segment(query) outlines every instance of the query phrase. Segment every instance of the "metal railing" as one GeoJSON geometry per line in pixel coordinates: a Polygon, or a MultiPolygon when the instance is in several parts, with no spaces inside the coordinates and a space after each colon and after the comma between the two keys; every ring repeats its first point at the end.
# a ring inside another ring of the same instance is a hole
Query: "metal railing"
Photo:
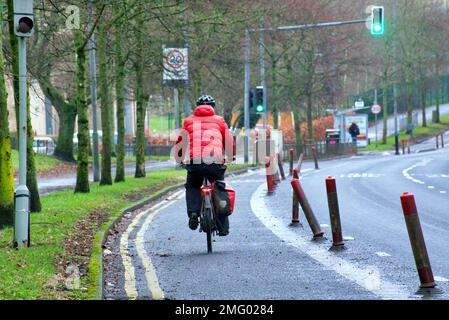
{"type": "Polygon", "coordinates": [[[330,158],[339,156],[352,155],[357,155],[357,147],[355,143],[343,143],[331,144],[324,141],[320,141],[313,144],[303,144],[299,145],[293,144],[284,144],[283,153],[284,151],[284,159],[288,158],[289,149],[294,149],[294,157],[298,158],[301,153],[303,153],[305,159],[313,159],[312,148],[315,148],[318,159],[330,158]]]}

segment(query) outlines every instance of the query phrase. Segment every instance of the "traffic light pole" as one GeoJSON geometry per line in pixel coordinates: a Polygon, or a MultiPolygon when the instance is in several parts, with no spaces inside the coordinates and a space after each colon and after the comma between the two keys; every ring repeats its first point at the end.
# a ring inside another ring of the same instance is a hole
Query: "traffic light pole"
{"type": "MultiPolygon", "coordinates": [[[[249,163],[249,145],[250,123],[249,101],[250,79],[250,62],[249,62],[251,51],[251,44],[250,33],[278,32],[283,31],[291,31],[308,29],[339,26],[366,23],[367,19],[363,19],[359,20],[355,20],[310,24],[290,26],[285,26],[274,28],[269,28],[249,29],[245,30],[244,55],[244,126],[245,130],[244,143],[244,162],[249,163]]],[[[264,92],[266,92],[266,88],[264,84],[264,92]]],[[[262,77],[263,82],[266,77],[262,77]]],[[[261,74],[262,72],[262,63],[261,65],[261,74]]],[[[264,97],[264,104],[266,100],[264,97]]],[[[262,55],[261,59],[263,59],[262,55]]],[[[266,105],[265,108],[266,113],[266,105]]]]}
{"type": "MultiPolygon", "coordinates": [[[[264,61],[265,53],[265,49],[263,35],[264,34],[260,33],[259,45],[260,63],[260,72],[261,82],[263,89],[263,102],[264,112],[262,116],[263,120],[263,140],[267,139],[266,138],[266,131],[265,133],[267,122],[267,104],[266,100],[267,96],[267,91],[265,73],[265,59],[264,61]]],[[[276,119],[273,120],[276,121],[276,119]]]]}
{"type": "Polygon", "coordinates": [[[244,135],[245,133],[244,140],[244,162],[247,163],[249,162],[249,135],[250,131],[249,104],[250,79],[250,66],[249,61],[251,46],[249,30],[245,30],[245,46],[244,57],[245,63],[244,68],[245,72],[244,95],[244,124],[245,130],[244,135]]]}
{"type": "Polygon", "coordinates": [[[26,184],[27,176],[27,91],[27,85],[26,50],[26,41],[25,37],[18,37],[19,47],[19,117],[20,115],[19,124],[20,129],[19,134],[19,185],[15,192],[15,207],[14,240],[14,247],[19,248],[29,246],[29,201],[30,195],[26,184]]]}

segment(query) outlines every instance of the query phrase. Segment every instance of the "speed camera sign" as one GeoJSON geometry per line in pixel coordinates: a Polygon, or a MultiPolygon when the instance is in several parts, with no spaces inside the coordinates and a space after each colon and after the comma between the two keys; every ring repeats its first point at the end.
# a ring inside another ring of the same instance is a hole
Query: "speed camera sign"
{"type": "Polygon", "coordinates": [[[188,73],[188,48],[163,47],[163,78],[164,82],[177,81],[188,81],[189,76],[188,73]]]}

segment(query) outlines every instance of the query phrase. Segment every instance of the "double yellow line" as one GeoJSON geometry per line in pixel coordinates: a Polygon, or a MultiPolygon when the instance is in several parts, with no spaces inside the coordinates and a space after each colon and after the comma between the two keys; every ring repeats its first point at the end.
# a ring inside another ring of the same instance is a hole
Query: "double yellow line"
{"type": "Polygon", "coordinates": [[[174,204],[177,199],[185,191],[181,190],[147,210],[140,212],[122,235],[120,241],[120,253],[124,267],[124,275],[125,279],[124,284],[124,289],[128,298],[132,300],[138,299],[139,295],[137,290],[137,286],[135,268],[131,254],[130,246],[134,241],[137,254],[142,262],[145,272],[145,276],[147,281],[148,289],[151,294],[153,300],[160,300],[164,299],[164,294],[161,288],[160,288],[154,266],[151,261],[150,257],[146,252],[144,246],[144,237],[147,230],[154,217],[163,210],[174,204]],[[130,239],[130,234],[137,226],[142,219],[145,219],[137,234],[135,239],[130,239]]]}

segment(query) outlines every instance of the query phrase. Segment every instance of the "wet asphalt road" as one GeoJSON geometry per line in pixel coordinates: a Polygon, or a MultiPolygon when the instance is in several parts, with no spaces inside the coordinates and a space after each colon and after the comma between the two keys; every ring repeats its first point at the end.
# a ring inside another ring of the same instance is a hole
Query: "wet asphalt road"
{"type": "MultiPolygon", "coordinates": [[[[171,299],[297,299],[429,299],[415,294],[419,283],[399,198],[404,191],[415,193],[417,204],[433,270],[439,288],[449,293],[449,251],[447,245],[449,238],[449,218],[447,208],[449,193],[449,149],[398,156],[387,154],[375,156],[363,156],[320,162],[320,170],[312,170],[312,163],[304,163],[301,180],[312,207],[328,238],[319,243],[310,241],[312,234],[302,213],[300,217],[303,227],[290,228],[292,194],[289,177],[280,184],[273,195],[267,197],[263,170],[228,179],[237,192],[236,212],[231,218],[231,235],[215,239],[213,254],[207,254],[205,234],[188,229],[183,192],[156,208],[138,217],[126,237],[125,245],[120,252],[122,260],[127,260],[126,269],[128,273],[121,282],[117,297],[111,296],[106,298],[171,299]],[[346,250],[339,252],[330,252],[331,234],[324,180],[329,175],[336,177],[339,197],[341,218],[346,250]]],[[[432,298],[447,299],[449,295],[443,294],[432,298]]]]}

